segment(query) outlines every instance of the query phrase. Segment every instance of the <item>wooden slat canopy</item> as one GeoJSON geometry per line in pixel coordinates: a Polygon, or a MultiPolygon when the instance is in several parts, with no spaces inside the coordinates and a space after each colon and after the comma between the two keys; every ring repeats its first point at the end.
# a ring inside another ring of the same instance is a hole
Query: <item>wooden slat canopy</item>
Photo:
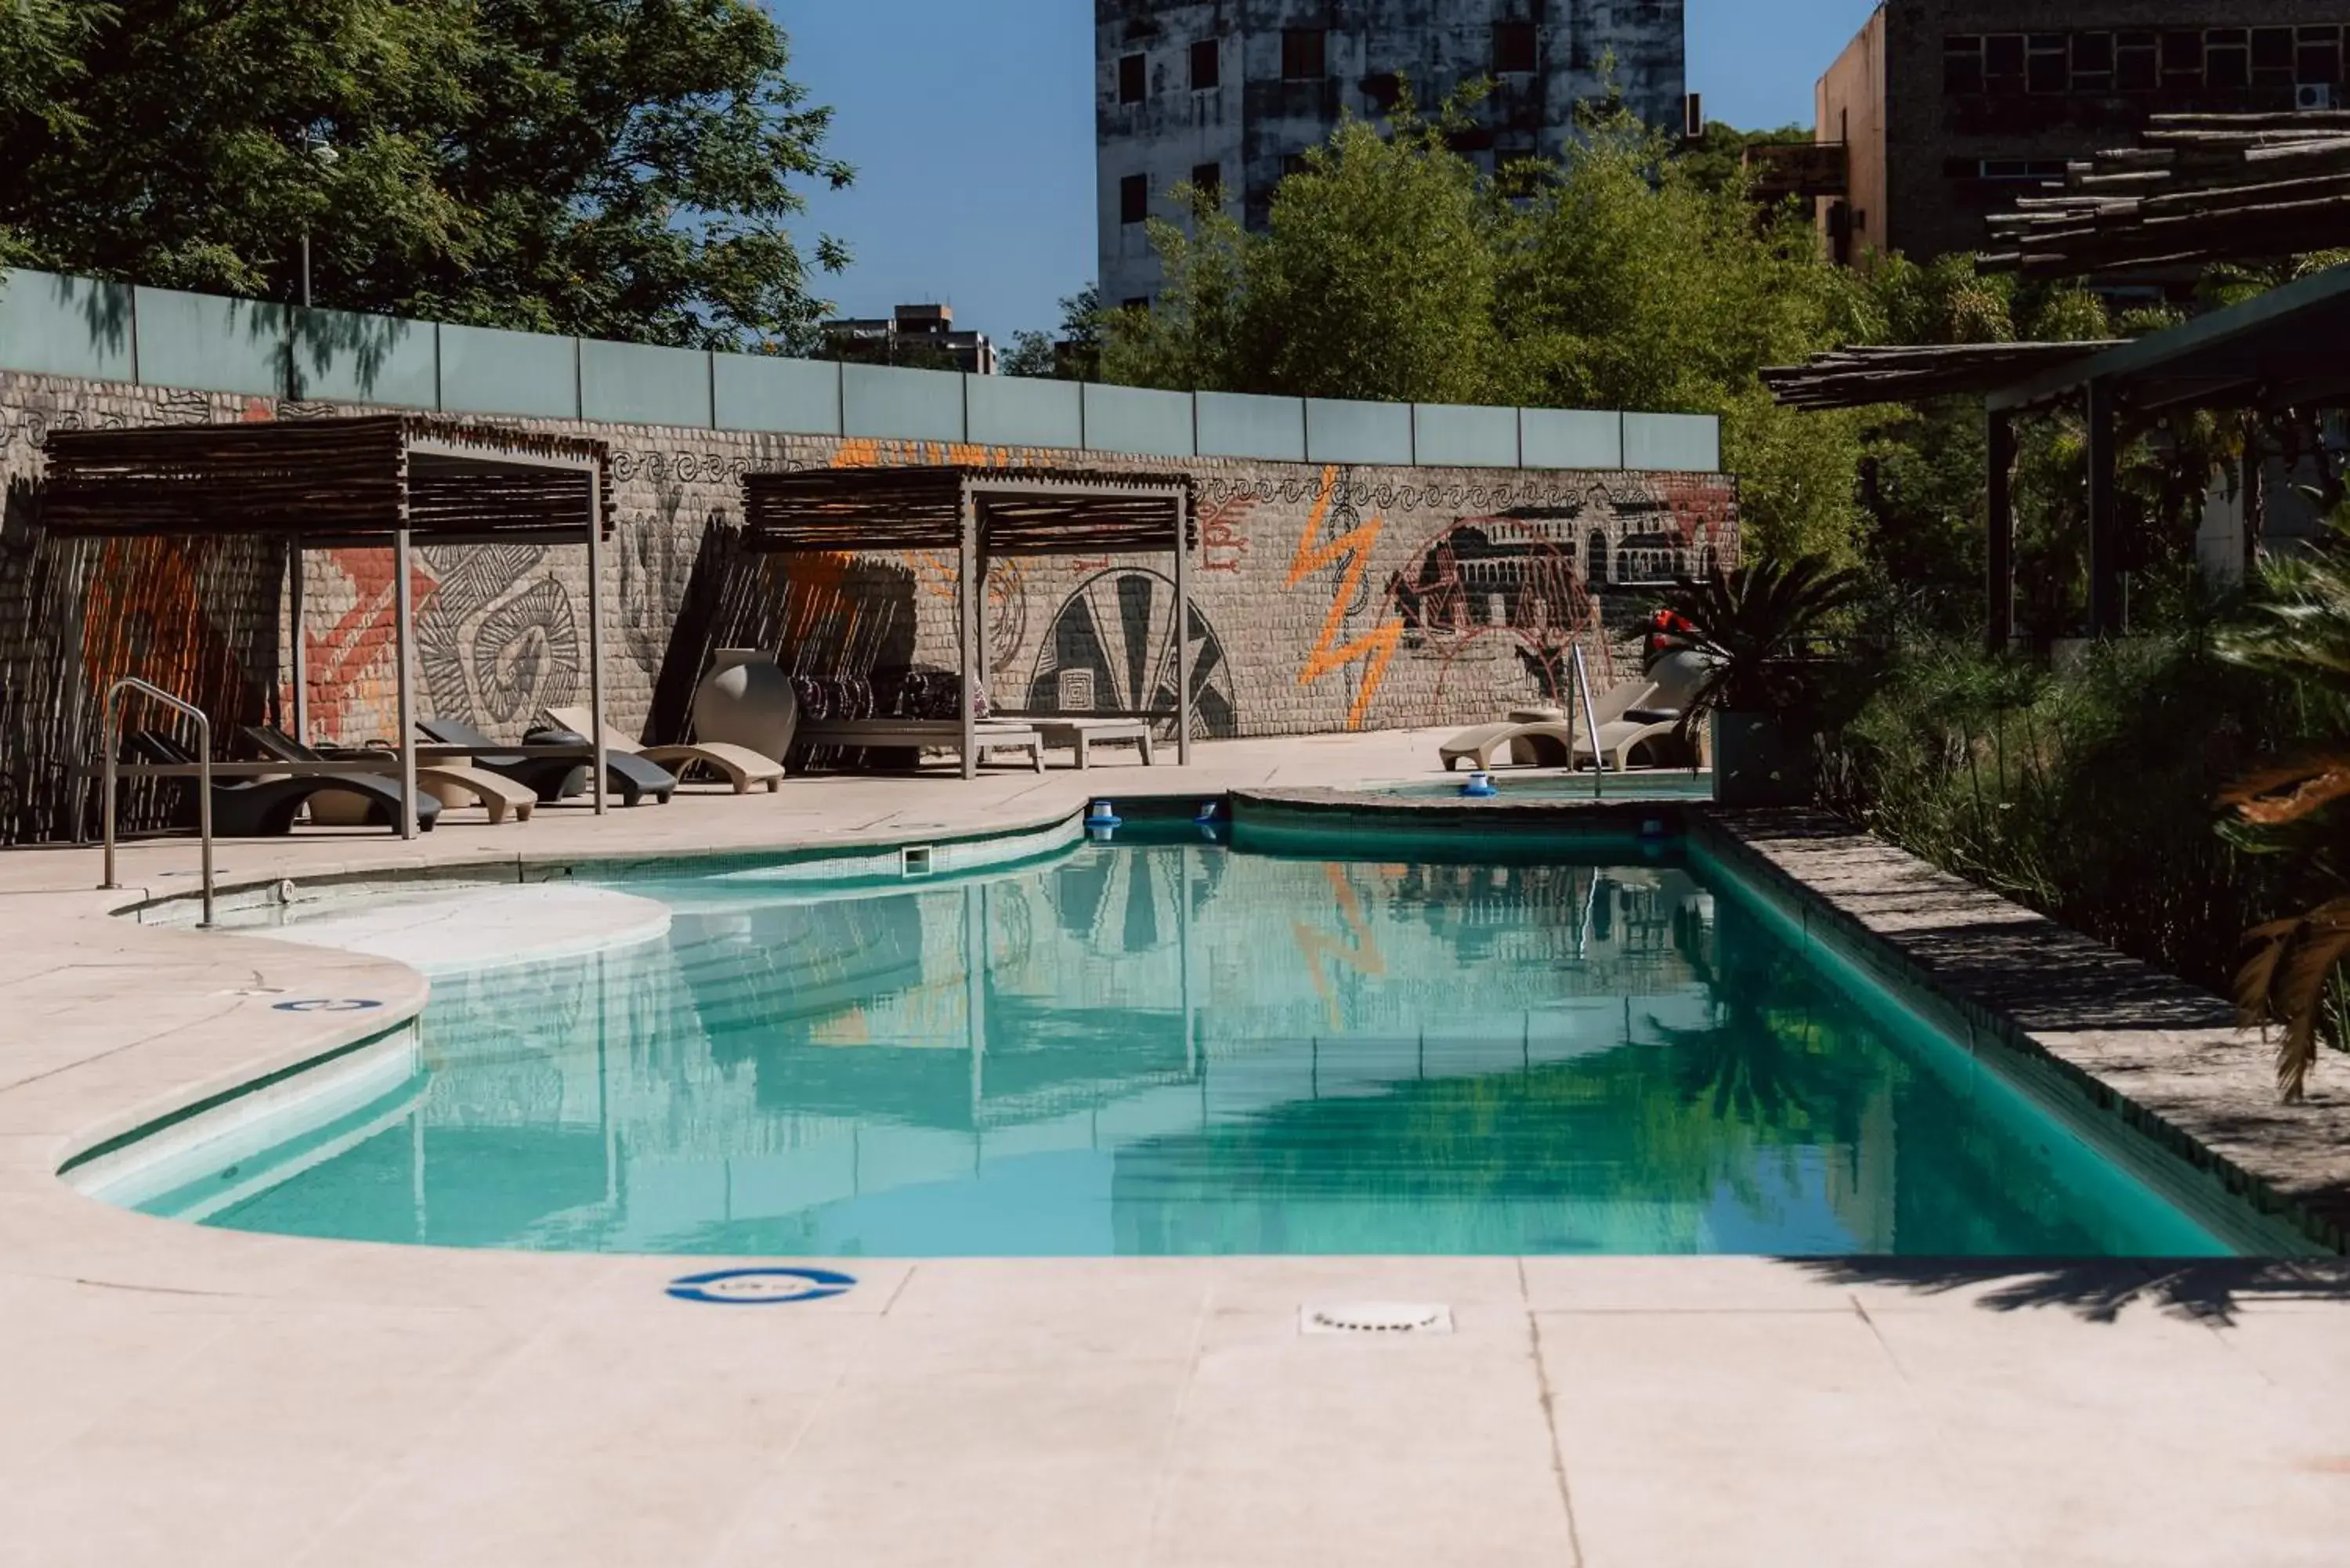
{"type": "Polygon", "coordinates": [[[2350,110],[2286,114],[2169,114],[2152,117],[2137,147],[2106,150],[2070,165],[2062,186],[1990,216],[1991,253],[1979,260],[1982,269],[2054,278],[2283,258],[2350,245],[2350,110]]]}
{"type": "Polygon", "coordinates": [[[1184,520],[1186,551],[1196,545],[1194,483],[1188,475],[1048,469],[1005,470],[964,465],[931,465],[893,468],[828,469],[749,474],[744,481],[745,550],[772,553],[957,549],[963,539],[962,508],[967,492],[978,514],[981,545],[990,556],[1164,552],[1174,548],[1178,518],[1184,520]]]}
{"type": "Polygon", "coordinates": [[[617,523],[604,442],[421,415],[54,431],[47,438],[43,520],[49,532],[63,535],[162,535],[279,534],[304,537],[310,545],[388,541],[403,527],[420,538],[489,540],[525,536],[585,541],[593,507],[608,539],[617,523]]]}
{"type": "Polygon", "coordinates": [[[1986,396],[2035,374],[2086,363],[2117,344],[2109,340],[2053,343],[2032,342],[1932,346],[1890,346],[1849,348],[1823,353],[1800,365],[1765,369],[1761,376],[1777,401],[1785,406],[1815,410],[1856,408],[1950,396],[1986,396]]]}

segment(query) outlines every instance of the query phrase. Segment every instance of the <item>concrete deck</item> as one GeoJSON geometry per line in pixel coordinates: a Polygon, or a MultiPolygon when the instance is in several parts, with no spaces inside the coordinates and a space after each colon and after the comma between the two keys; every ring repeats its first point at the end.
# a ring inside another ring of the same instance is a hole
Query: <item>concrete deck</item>
{"type": "MultiPolygon", "coordinates": [[[[234,935],[138,926],[107,913],[143,893],[98,894],[95,850],[0,853],[0,1563],[633,1563],[844,1559],[879,1564],[2335,1564],[2350,1537],[2350,1277],[2337,1265],[1787,1263],[1751,1259],[852,1261],[857,1287],[827,1301],[759,1307],[683,1303],[664,1286],[718,1262],[443,1251],[207,1231],[102,1207],[54,1178],[69,1152],[372,1030],[423,997],[421,976],[391,961],[234,935]],[[1456,1332],[1409,1339],[1301,1334],[1300,1307],[1363,1299],[1450,1303],[1456,1332]],[[368,1014],[280,1011],[283,1001],[359,997],[384,1003],[368,1014]]],[[[229,877],[310,879],[402,867],[509,877],[528,857],[629,857],[1032,826],[1102,794],[1317,785],[1434,774],[1434,735],[1202,746],[1195,766],[907,779],[793,779],[778,795],[690,797],[605,818],[552,808],[528,826],[446,826],[415,846],[354,835],[225,846],[229,877]]],[[[126,879],[160,892],[191,886],[192,845],[130,849],[126,879]]]]}

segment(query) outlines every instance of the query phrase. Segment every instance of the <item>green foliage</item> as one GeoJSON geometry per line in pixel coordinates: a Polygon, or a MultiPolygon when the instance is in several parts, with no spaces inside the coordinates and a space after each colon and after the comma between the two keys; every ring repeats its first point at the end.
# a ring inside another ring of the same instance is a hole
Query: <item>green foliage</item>
{"type": "Polygon", "coordinates": [[[1838,568],[1823,556],[1805,556],[1784,562],[1757,556],[1734,571],[1717,570],[1702,582],[1687,584],[1666,597],[1666,607],[1686,629],[1667,632],[1661,639],[1665,651],[1692,652],[1705,661],[1710,672],[1691,694],[1682,715],[1685,730],[1715,711],[1777,714],[1798,722],[1814,718],[1821,697],[1820,677],[1831,667],[1815,657],[1819,643],[1837,630],[1863,596],[1866,582],[1859,571],[1838,568]]]}
{"type": "Polygon", "coordinates": [[[2220,659],[2208,625],[2096,648],[2079,667],[2057,672],[1946,644],[1908,649],[1880,679],[1876,695],[1834,741],[1822,784],[1829,803],[1894,843],[2165,970],[2218,990],[2230,978],[2238,934],[2277,906],[2290,881],[2287,868],[2216,835],[2216,798],[2255,758],[2291,747],[2309,732],[2310,714],[2283,683],[2220,659]]]}
{"type": "MultiPolygon", "coordinates": [[[[316,291],[321,304],[468,322],[684,344],[809,343],[824,305],[810,296],[810,264],[785,228],[805,208],[797,181],[847,182],[851,171],[821,151],[828,119],[786,75],[787,42],[770,16],[745,0],[128,0],[106,8],[14,0],[0,31],[0,81],[12,57],[45,62],[47,85],[30,104],[0,88],[0,231],[19,260],[96,275],[265,297],[295,296],[300,235],[314,234],[316,291]],[[336,149],[331,163],[311,152],[318,140],[336,149]]],[[[815,244],[813,265],[837,268],[846,255],[828,239],[815,244]]]]}
{"type": "Polygon", "coordinates": [[[1062,321],[1058,337],[1041,331],[1020,331],[1003,358],[1000,373],[1010,376],[1087,381],[1099,379],[1103,333],[1102,312],[1097,286],[1089,284],[1078,294],[1061,299],[1062,321]]]}
{"type": "Polygon", "coordinates": [[[1195,200],[1187,222],[1152,224],[1168,284],[1151,311],[1111,317],[1104,352],[1104,378],[1128,384],[1394,400],[1472,401],[1711,412],[1723,417],[1725,465],[1741,475],[1747,540],[1761,552],[1856,559],[1862,517],[1852,493],[1859,421],[1781,410],[1760,388],[1758,370],[1862,334],[1861,286],[1821,258],[1810,224],[1792,208],[1759,223],[1740,179],[1725,181],[1673,157],[1669,144],[1620,110],[1594,115],[1562,164],[1518,163],[1488,179],[1448,143],[1463,100],[1425,119],[1406,101],[1386,130],[1351,120],[1281,184],[1262,235],[1195,200]]]}

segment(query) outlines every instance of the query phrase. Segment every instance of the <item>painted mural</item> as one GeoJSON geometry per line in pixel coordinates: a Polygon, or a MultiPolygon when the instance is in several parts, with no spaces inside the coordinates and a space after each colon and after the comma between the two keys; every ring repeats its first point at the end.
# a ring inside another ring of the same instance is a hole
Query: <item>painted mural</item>
{"type": "MultiPolygon", "coordinates": [[[[1638,615],[1656,585],[1737,557],[1736,486],[1723,476],[1326,467],[1230,460],[1127,459],[1013,447],[518,421],[608,441],[621,529],[606,554],[607,697],[617,726],[658,741],[682,738],[693,686],[714,647],[765,647],[795,674],[858,676],[901,667],[951,668],[958,618],[954,560],[919,553],[763,557],[739,551],[740,479],[750,471],[931,463],[1188,471],[1198,490],[1190,645],[1201,733],[1247,736],[1482,722],[1514,704],[1555,699],[1576,646],[1603,683],[1636,656],[1638,615]]],[[[94,693],[126,672],[194,691],[244,722],[288,715],[291,638],[303,639],[314,737],[357,744],[396,729],[393,572],[389,550],[319,550],[307,556],[304,625],[288,626],[283,552],[249,541],[207,555],[162,542],[103,551],[38,535],[38,444],[49,429],[324,416],[349,410],[0,372],[0,480],[14,486],[0,556],[1,837],[57,831],[5,803],[51,793],[94,742],[94,693]]],[[[527,545],[420,548],[412,579],[421,706],[510,737],[585,691],[588,653],[584,550],[527,545]]],[[[992,562],[982,612],[991,698],[1004,708],[1097,711],[1174,707],[1176,633],[1170,561],[1142,556],[992,562]]]]}

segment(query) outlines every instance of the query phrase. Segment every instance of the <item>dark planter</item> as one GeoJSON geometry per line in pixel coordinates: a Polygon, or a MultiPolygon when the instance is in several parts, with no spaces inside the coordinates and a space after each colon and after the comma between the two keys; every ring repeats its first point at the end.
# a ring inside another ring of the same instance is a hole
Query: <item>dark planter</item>
{"type": "Polygon", "coordinates": [[[1739,806],[1795,805],[1808,804],[1813,794],[1812,747],[1776,714],[1715,711],[1711,720],[1714,775],[1714,800],[1721,805],[1739,806]]]}

